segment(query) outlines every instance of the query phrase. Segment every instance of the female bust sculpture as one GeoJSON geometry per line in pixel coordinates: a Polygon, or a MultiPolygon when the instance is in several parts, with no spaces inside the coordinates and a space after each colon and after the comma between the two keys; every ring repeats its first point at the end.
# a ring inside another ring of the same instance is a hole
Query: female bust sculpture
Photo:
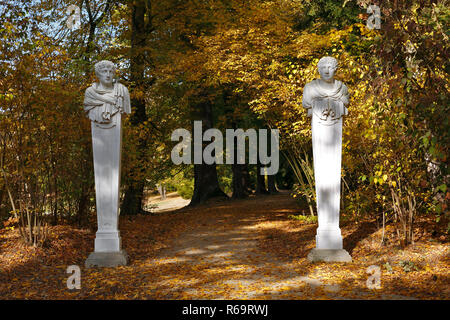
{"type": "Polygon", "coordinates": [[[322,57],[318,63],[318,70],[321,77],[306,84],[303,93],[303,99],[302,103],[304,108],[308,109],[308,116],[312,116],[314,112],[318,118],[320,123],[327,125],[333,124],[344,115],[349,114],[346,106],[349,102],[348,97],[348,87],[339,80],[334,79],[334,75],[338,66],[337,60],[331,57],[322,57]]]}
{"type": "Polygon", "coordinates": [[[333,79],[337,68],[337,60],[331,57],[322,57],[318,63],[320,78],[312,81],[304,86],[302,106],[308,110],[308,115],[312,117],[311,126],[315,185],[318,220],[318,227],[316,237],[316,247],[308,255],[309,261],[351,261],[351,256],[343,248],[343,241],[341,231],[339,227],[341,176],[342,142],[342,131],[343,115],[349,114],[346,106],[349,102],[348,88],[341,81],[333,79]]]}

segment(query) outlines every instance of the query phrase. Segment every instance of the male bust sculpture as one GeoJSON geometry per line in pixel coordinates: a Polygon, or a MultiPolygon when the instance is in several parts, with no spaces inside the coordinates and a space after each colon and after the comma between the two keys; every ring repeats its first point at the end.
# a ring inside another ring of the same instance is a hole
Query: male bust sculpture
{"type": "Polygon", "coordinates": [[[113,81],[116,69],[114,64],[112,62],[105,60],[95,63],[95,72],[99,82],[95,83],[85,91],[84,109],[88,114],[89,119],[95,123],[97,127],[105,128],[109,128],[116,125],[116,117],[113,117],[117,112],[131,114],[130,99],[128,89],[122,84],[113,81]]]}
{"type": "Polygon", "coordinates": [[[94,251],[89,256],[85,263],[87,267],[93,266],[110,267],[127,264],[127,257],[126,252],[122,250],[120,232],[118,228],[119,220],[120,185],[121,169],[122,123],[122,113],[131,113],[129,92],[126,87],[114,80],[116,68],[112,62],[104,60],[95,64],[95,72],[99,81],[88,88],[85,93],[84,102],[84,109],[91,121],[91,127],[96,197],[97,223],[98,228],[94,245],[94,251]]]}
{"type": "Polygon", "coordinates": [[[312,111],[318,116],[320,123],[327,125],[333,124],[344,115],[349,114],[346,106],[349,102],[348,97],[348,87],[339,80],[333,79],[338,66],[337,60],[331,57],[322,57],[318,63],[318,70],[321,77],[306,84],[303,93],[303,99],[302,103],[304,108],[308,109],[308,116],[312,116],[312,111]]]}

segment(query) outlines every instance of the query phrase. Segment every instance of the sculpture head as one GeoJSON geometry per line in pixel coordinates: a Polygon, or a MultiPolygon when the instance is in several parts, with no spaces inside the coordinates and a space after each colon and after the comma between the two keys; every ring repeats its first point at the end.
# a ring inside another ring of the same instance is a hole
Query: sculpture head
{"type": "Polygon", "coordinates": [[[111,86],[115,75],[116,70],[116,66],[111,61],[104,60],[97,62],[95,65],[95,71],[96,75],[100,82],[102,86],[107,87],[111,86]]]}
{"type": "Polygon", "coordinates": [[[319,73],[322,79],[327,82],[332,82],[334,78],[334,75],[337,69],[338,65],[338,63],[336,59],[332,57],[326,56],[327,57],[322,57],[319,61],[317,65],[319,73]]]}

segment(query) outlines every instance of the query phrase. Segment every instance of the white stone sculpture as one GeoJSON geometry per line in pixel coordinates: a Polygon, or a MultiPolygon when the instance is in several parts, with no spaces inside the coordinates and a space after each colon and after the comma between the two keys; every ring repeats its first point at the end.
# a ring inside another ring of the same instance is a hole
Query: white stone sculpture
{"type": "Polygon", "coordinates": [[[95,240],[95,249],[89,256],[85,263],[86,267],[94,266],[107,267],[112,267],[120,265],[126,265],[128,260],[126,252],[121,247],[121,240],[118,228],[120,175],[121,163],[122,121],[122,113],[131,114],[129,93],[126,87],[114,80],[116,68],[112,62],[104,60],[95,64],[95,72],[99,82],[95,83],[85,91],[84,109],[91,122],[96,198],[98,229],[95,240]]]}
{"type": "Polygon", "coordinates": [[[308,115],[312,117],[312,133],[313,155],[318,221],[318,227],[316,237],[316,247],[308,255],[308,261],[331,261],[348,262],[352,260],[348,252],[343,249],[343,242],[339,222],[341,173],[342,137],[342,126],[343,116],[349,114],[346,106],[349,102],[348,90],[345,84],[333,78],[338,65],[337,60],[331,57],[323,57],[319,61],[317,66],[321,77],[306,84],[303,93],[303,107],[307,109],[308,115]]]}

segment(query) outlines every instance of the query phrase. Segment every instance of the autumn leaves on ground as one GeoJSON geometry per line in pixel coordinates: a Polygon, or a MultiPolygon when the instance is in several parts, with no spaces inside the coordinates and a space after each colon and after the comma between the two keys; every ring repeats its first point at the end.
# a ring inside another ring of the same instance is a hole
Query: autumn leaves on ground
{"type": "MultiPolygon", "coordinates": [[[[85,269],[84,261],[93,248],[95,230],[78,229],[68,226],[58,226],[51,228],[48,244],[43,248],[27,247],[21,244],[17,230],[0,230],[0,299],[6,299],[348,299],[450,299],[449,276],[450,272],[448,239],[435,237],[423,242],[419,239],[415,244],[402,250],[392,241],[380,247],[381,233],[374,228],[374,223],[341,223],[345,248],[352,254],[353,262],[348,264],[307,263],[306,255],[314,246],[316,224],[310,224],[291,218],[299,213],[298,204],[285,192],[276,195],[251,197],[244,200],[211,202],[199,207],[165,211],[149,216],[121,217],[120,224],[123,246],[130,256],[130,265],[116,268],[85,269]],[[68,275],[65,271],[69,265],[79,265],[81,269],[81,290],[68,290],[66,284],[68,275]],[[381,267],[381,289],[368,289],[366,283],[369,276],[366,269],[373,264],[381,267]]],[[[391,237],[391,229],[387,228],[387,238],[391,237]]]]}

